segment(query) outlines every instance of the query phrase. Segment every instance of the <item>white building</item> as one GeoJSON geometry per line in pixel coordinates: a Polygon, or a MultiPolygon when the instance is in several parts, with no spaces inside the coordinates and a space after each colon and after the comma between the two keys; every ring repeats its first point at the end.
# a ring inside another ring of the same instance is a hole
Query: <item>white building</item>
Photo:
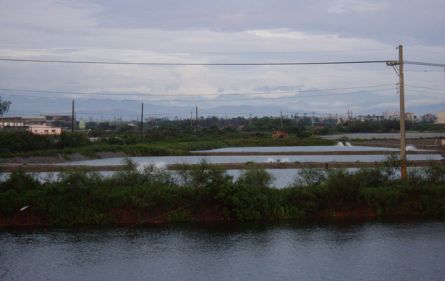
{"type": "Polygon", "coordinates": [[[33,134],[40,135],[59,135],[62,133],[62,129],[59,127],[53,127],[45,125],[30,125],[27,130],[33,134]]]}
{"type": "Polygon", "coordinates": [[[23,119],[20,117],[0,117],[0,128],[20,128],[25,126],[23,119]]]}
{"type": "Polygon", "coordinates": [[[443,112],[438,112],[437,116],[437,120],[436,123],[441,124],[445,124],[445,111],[441,111],[443,112]]]}

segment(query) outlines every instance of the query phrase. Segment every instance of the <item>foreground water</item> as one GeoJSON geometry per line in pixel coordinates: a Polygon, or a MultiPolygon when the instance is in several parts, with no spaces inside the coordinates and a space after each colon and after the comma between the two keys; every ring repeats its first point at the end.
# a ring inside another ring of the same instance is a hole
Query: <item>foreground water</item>
{"type": "Polygon", "coordinates": [[[273,226],[216,226],[160,227],[139,229],[127,228],[99,230],[61,230],[22,232],[0,232],[0,280],[179,280],[380,280],[443,280],[445,273],[445,222],[412,223],[378,223],[331,225],[303,225],[284,224],[273,226]]]}

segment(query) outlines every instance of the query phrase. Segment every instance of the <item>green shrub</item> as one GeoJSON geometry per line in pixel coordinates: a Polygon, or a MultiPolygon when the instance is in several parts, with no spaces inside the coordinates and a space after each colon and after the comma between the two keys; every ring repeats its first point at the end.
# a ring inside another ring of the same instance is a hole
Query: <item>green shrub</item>
{"type": "Polygon", "coordinates": [[[298,186],[306,186],[317,185],[325,181],[327,176],[326,174],[326,170],[320,169],[306,168],[304,168],[300,170],[299,174],[295,179],[293,185],[298,186]]]}

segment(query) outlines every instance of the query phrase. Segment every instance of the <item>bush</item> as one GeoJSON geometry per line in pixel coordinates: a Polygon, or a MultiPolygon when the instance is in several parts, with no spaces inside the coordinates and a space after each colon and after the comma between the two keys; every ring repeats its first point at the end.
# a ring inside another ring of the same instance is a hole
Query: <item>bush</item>
{"type": "Polygon", "coordinates": [[[274,179],[273,176],[263,169],[254,169],[250,170],[246,170],[240,174],[239,179],[238,177],[237,183],[251,187],[255,187],[259,188],[270,187],[270,185],[274,179]]]}
{"type": "Polygon", "coordinates": [[[327,176],[326,171],[322,169],[304,168],[300,170],[299,174],[295,179],[293,185],[300,186],[308,186],[317,185],[325,181],[327,176]]]}
{"type": "Polygon", "coordinates": [[[386,216],[395,215],[420,215],[430,218],[445,218],[445,184],[441,167],[433,167],[426,169],[427,173],[419,174],[411,173],[408,179],[403,181],[388,176],[384,169],[362,169],[353,173],[342,170],[333,170],[320,176],[319,171],[307,171],[306,185],[279,189],[270,188],[271,176],[264,170],[245,170],[236,181],[223,170],[203,162],[187,173],[188,181],[182,185],[175,184],[170,173],[151,166],[140,170],[133,161],[126,160],[126,169],[109,178],[86,171],[74,171],[61,173],[56,181],[41,183],[32,176],[21,171],[13,172],[10,177],[0,183],[0,214],[13,217],[23,206],[31,206],[31,210],[37,211],[45,215],[53,225],[102,224],[112,223],[116,208],[131,208],[136,214],[153,216],[160,215],[170,221],[191,221],[199,211],[213,210],[223,215],[228,221],[242,221],[280,219],[302,219],[323,216],[339,209],[353,210],[363,208],[377,210],[379,214],[386,216]]]}
{"type": "Polygon", "coordinates": [[[224,185],[232,182],[232,177],[229,176],[224,169],[217,167],[218,166],[208,164],[205,160],[202,160],[200,164],[194,167],[189,171],[190,185],[196,188],[217,188],[224,185]]]}
{"type": "Polygon", "coordinates": [[[270,189],[268,187],[273,177],[264,170],[248,170],[242,173],[235,184],[225,184],[220,187],[215,197],[217,201],[222,207],[226,218],[240,221],[261,220],[267,219],[269,214],[270,214],[269,207],[268,193],[270,189]]]}
{"type": "Polygon", "coordinates": [[[59,137],[58,140],[57,144],[57,148],[58,148],[79,147],[84,146],[91,144],[86,134],[77,132],[73,132],[73,133],[64,131],[59,137]]]}
{"type": "Polygon", "coordinates": [[[422,171],[424,174],[428,182],[432,183],[436,183],[445,182],[445,167],[438,164],[434,162],[431,162],[429,166],[424,168],[422,171]]]}
{"type": "Polygon", "coordinates": [[[0,191],[5,190],[16,190],[21,192],[32,189],[36,189],[37,188],[41,185],[40,182],[31,175],[26,173],[22,170],[21,171],[20,169],[15,171],[10,174],[9,178],[6,179],[6,181],[0,183],[0,191]]]}

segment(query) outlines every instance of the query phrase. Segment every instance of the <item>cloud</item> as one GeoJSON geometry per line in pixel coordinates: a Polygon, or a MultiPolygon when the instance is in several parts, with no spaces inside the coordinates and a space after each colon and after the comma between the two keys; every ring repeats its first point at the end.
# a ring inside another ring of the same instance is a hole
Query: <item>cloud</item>
{"type": "Polygon", "coordinates": [[[383,10],[388,7],[388,3],[384,1],[372,0],[374,1],[364,0],[336,0],[328,10],[329,12],[342,14],[343,13],[360,13],[375,12],[383,10]]]}
{"type": "Polygon", "coordinates": [[[89,28],[97,25],[95,16],[100,10],[100,6],[89,4],[88,5],[75,2],[50,0],[29,1],[23,0],[16,0],[14,1],[1,1],[0,18],[0,23],[2,26],[15,27],[29,27],[35,30],[37,29],[50,31],[67,30],[65,31],[81,28],[89,28]]]}
{"type": "MultiPolygon", "coordinates": [[[[189,2],[190,7],[180,10],[184,3],[165,1],[178,4],[178,8],[171,11],[163,3],[148,1],[133,5],[130,1],[127,8],[116,12],[118,5],[115,1],[95,3],[45,0],[38,3],[20,0],[2,3],[0,14],[0,57],[9,57],[54,59],[159,62],[249,62],[396,59],[395,44],[370,36],[345,35],[341,32],[334,32],[327,26],[324,30],[318,22],[340,27],[345,23],[338,13],[360,12],[366,14],[376,11],[386,13],[394,2],[338,1],[329,5],[323,1],[316,1],[292,17],[288,14],[296,8],[295,2],[283,1],[277,7],[269,1],[263,1],[238,4],[233,12],[222,2],[210,7],[209,15],[203,17],[201,8],[209,6],[196,0],[189,2]],[[190,21],[184,22],[171,14],[156,24],[150,16],[139,17],[141,13],[134,8],[149,13],[158,13],[165,16],[169,12],[189,15],[190,21]],[[325,17],[312,22],[316,28],[307,27],[307,22],[300,26],[290,24],[288,20],[311,20],[305,13],[317,10],[322,7],[316,15],[325,17]],[[264,27],[268,18],[278,20],[281,24],[264,27]],[[134,23],[126,21],[124,16],[140,18],[140,22],[134,23]],[[286,12],[279,17],[270,17],[286,7],[286,12]],[[174,22],[178,25],[162,26],[162,22],[174,22]],[[229,21],[233,28],[226,29],[224,23],[229,21]],[[330,7],[337,7],[335,13],[329,12],[330,7]],[[257,25],[249,22],[254,19],[258,20],[257,25]],[[259,20],[266,14],[266,21],[259,20]],[[143,9],[150,4],[151,9],[143,9]]],[[[375,95],[370,99],[352,99],[337,96],[318,98],[302,97],[296,101],[263,99],[237,99],[227,93],[242,93],[269,92],[271,97],[287,96],[282,89],[298,90],[343,88],[357,86],[394,83],[398,80],[392,70],[383,64],[377,65],[291,67],[207,67],[203,66],[185,67],[150,67],[142,66],[37,64],[0,62],[0,84],[2,88],[18,88],[91,93],[87,95],[70,95],[70,98],[101,97],[98,93],[112,93],[111,99],[154,99],[153,95],[175,105],[185,103],[180,99],[193,97],[207,101],[206,106],[229,105],[263,105],[267,102],[277,106],[318,110],[342,111],[347,107],[365,110],[367,106],[363,100],[379,111],[381,107],[372,106],[395,97],[395,86],[371,90],[375,95]],[[220,94],[223,98],[208,98],[207,94],[220,94]]],[[[430,61],[445,60],[445,46],[440,44],[430,46],[422,43],[407,46],[406,52],[408,59],[430,61]]],[[[411,72],[407,76],[407,82],[416,80],[425,83],[442,82],[442,73],[411,72]]],[[[442,93],[433,92],[428,95],[438,98],[442,93]]],[[[421,97],[413,95],[411,103],[421,97]]],[[[369,19],[364,17],[365,24],[369,24],[369,19]]]]}

